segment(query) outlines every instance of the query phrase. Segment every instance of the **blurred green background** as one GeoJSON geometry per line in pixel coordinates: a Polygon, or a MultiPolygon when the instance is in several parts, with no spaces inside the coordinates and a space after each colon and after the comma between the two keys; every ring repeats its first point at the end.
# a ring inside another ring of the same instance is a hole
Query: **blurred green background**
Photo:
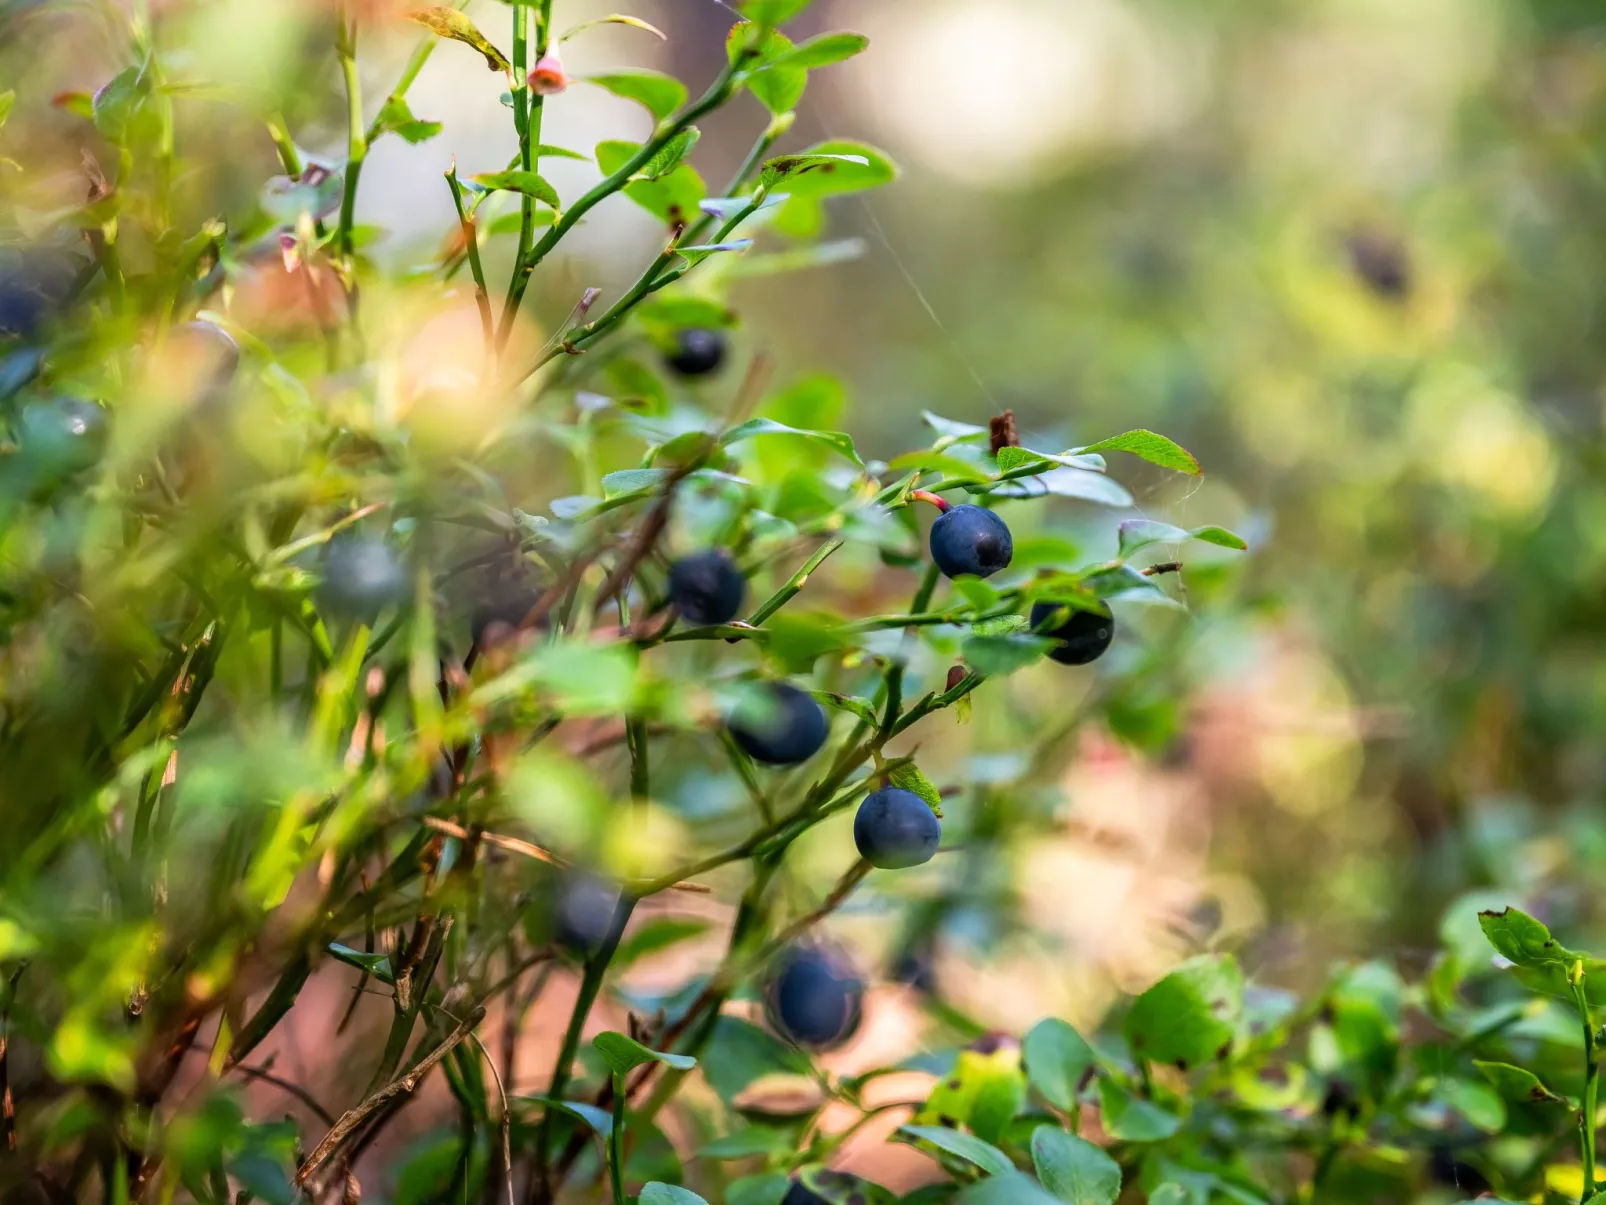
{"type": "MultiPolygon", "coordinates": [[[[794,33],[849,27],[871,35],[870,53],[818,76],[782,149],[846,135],[882,145],[905,169],[892,188],[839,202],[832,233],[861,241],[859,257],[799,276],[738,285],[742,346],[774,354],[784,380],[830,369],[847,383],[839,419],[880,459],[926,444],[921,409],[974,423],[1013,407],[1026,446],[1056,450],[1134,426],[1171,434],[1206,465],[1203,482],[1122,461],[1136,515],[1240,529],[1254,546],[1243,562],[1206,557],[1183,572],[1196,622],[1154,634],[1182,654],[1155,686],[1112,706],[1113,736],[1089,735],[1067,773],[1067,847],[1026,849],[1014,871],[1033,908],[1129,982],[1218,931],[1247,938],[1257,969],[1295,980],[1335,957],[1376,949],[1406,957],[1431,941],[1444,904],[1474,886],[1522,890],[1574,921],[1595,915],[1589,873],[1605,867],[1606,511],[1601,280],[1606,267],[1606,8],[1569,0],[819,0],[794,33]],[[1105,931],[1129,911],[1166,954],[1131,959],[1105,931]]],[[[340,157],[342,102],[328,56],[324,5],[220,0],[175,10],[174,69],[211,82],[179,100],[180,123],[195,146],[179,183],[185,225],[249,205],[277,162],[254,111],[279,107],[305,149],[340,157]]],[[[365,174],[358,218],[384,231],[367,253],[403,273],[430,260],[451,220],[441,170],[501,165],[514,145],[499,82],[454,46],[434,56],[410,96],[414,113],[446,124],[439,139],[377,146],[365,174]]],[[[11,2],[0,77],[18,89],[26,178],[0,171],[24,211],[45,215],[77,163],[71,115],[45,98],[98,87],[121,65],[109,26],[89,5],[11,2]]],[[[670,34],[665,45],[621,27],[574,44],[571,75],[626,61],[708,79],[733,14],[717,0],[643,0],[632,9],[670,34]]],[[[658,247],[662,232],[621,198],[598,209],[533,303],[550,326],[587,284],[616,291],[658,247]]],[[[643,132],[638,110],[578,85],[550,108],[546,136],[576,147],[643,132]]],[[[767,116],[746,97],[708,122],[694,160],[709,181],[726,178],[767,116]]],[[[417,37],[412,26],[380,21],[361,58],[373,96],[382,95],[417,37]]],[[[1029,522],[1078,535],[1092,556],[1115,546],[1109,513],[1062,502],[1029,522]]],[[[939,756],[1007,754],[1017,736],[1000,708],[939,756]]],[[[1000,1023],[1040,1016],[1041,1002],[990,1000],[964,1003],[1000,1023]]],[[[596,178],[591,165],[553,161],[549,174],[566,196],[596,178]]],[[[505,8],[478,0],[469,10],[499,39],[505,8]]],[[[565,24],[614,6],[558,0],[565,24]]],[[[1039,695],[1066,688],[1040,674],[1039,695]]]]}

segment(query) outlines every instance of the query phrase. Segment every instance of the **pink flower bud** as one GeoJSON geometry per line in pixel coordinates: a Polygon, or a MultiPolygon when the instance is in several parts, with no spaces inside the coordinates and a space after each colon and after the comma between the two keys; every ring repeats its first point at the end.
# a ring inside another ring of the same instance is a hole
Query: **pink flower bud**
{"type": "Polygon", "coordinates": [[[561,93],[569,87],[569,79],[557,54],[550,51],[540,58],[528,75],[528,87],[532,93],[543,96],[561,93]]]}

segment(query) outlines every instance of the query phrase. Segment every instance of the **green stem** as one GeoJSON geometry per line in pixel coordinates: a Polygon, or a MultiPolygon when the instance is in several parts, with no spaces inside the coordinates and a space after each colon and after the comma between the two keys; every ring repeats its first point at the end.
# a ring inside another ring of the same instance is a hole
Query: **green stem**
{"type": "Polygon", "coordinates": [[[615,1073],[613,1077],[613,1122],[609,1137],[609,1168],[612,1187],[612,1197],[614,1205],[626,1205],[623,1170],[623,1157],[627,1096],[625,1076],[615,1073]]]}
{"type": "MultiPolygon", "coordinates": [[[[722,105],[733,92],[739,75],[754,52],[745,51],[736,62],[728,65],[699,99],[688,106],[672,120],[667,122],[628,160],[571,205],[516,265],[498,334],[499,346],[505,346],[533,271],[573,227],[597,204],[622,189],[629,180],[670,142],[697,119],[722,105]]],[[[532,367],[521,378],[536,370],[532,367]]]]}
{"type": "MultiPolygon", "coordinates": [[[[889,668],[886,675],[886,704],[880,727],[880,734],[883,741],[891,736],[896,730],[902,704],[902,687],[906,669],[905,658],[910,642],[910,634],[905,632],[898,657],[889,668]]],[[[915,616],[926,611],[941,575],[938,567],[934,562],[927,566],[911,604],[911,611],[915,616]]]]}
{"type": "MultiPolygon", "coordinates": [[[[574,1005],[557,1062],[554,1067],[547,1095],[552,1099],[562,1099],[568,1084],[585,1022],[600,990],[604,975],[637,902],[636,895],[622,893],[617,903],[609,931],[603,942],[586,962],[578,995],[574,1005]]],[[[550,1157],[551,1123],[554,1110],[548,1109],[543,1117],[537,1141],[538,1167],[537,1180],[545,1180],[550,1157]]]]}
{"type": "Polygon", "coordinates": [[[337,248],[342,257],[349,260],[354,248],[353,230],[356,194],[361,171],[369,145],[362,119],[361,87],[356,62],[356,22],[343,19],[337,45],[337,52],[344,80],[347,100],[348,150],[343,193],[336,238],[337,248]]]}
{"type": "Polygon", "coordinates": [[[1596,1137],[1595,1122],[1599,1070],[1587,995],[1584,987],[1582,965],[1574,968],[1572,988],[1573,997],[1583,1031],[1585,1067],[1585,1085],[1578,1119],[1583,1172],[1583,1186],[1579,1201],[1587,1203],[1595,1191],[1596,1137]]]}
{"type": "Polygon", "coordinates": [[[788,580],[779,590],[757,608],[748,618],[746,622],[755,627],[761,624],[793,598],[806,584],[810,575],[830,556],[847,542],[843,539],[838,538],[829,541],[820,547],[788,580]]]}
{"type": "Polygon", "coordinates": [[[465,247],[476,289],[476,300],[481,318],[487,356],[491,353],[494,343],[494,320],[478,244],[477,227],[464,210],[454,162],[446,176],[465,242],[465,247]]]}

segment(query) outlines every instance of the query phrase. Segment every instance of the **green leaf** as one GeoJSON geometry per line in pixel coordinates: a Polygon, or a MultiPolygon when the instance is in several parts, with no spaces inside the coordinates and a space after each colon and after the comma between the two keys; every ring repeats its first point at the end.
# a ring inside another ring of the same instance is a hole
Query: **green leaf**
{"type": "Polygon", "coordinates": [[[876,726],[879,722],[879,718],[869,700],[856,696],[821,690],[812,690],[808,692],[822,705],[849,712],[869,724],[876,726]]]}
{"type": "Polygon", "coordinates": [[[1122,1180],[1121,1168],[1110,1156],[1093,1144],[1048,1124],[1034,1130],[1031,1140],[1031,1151],[1034,1167],[1043,1186],[1061,1200],[1076,1205],[1111,1205],[1120,1195],[1122,1180]]]}
{"type": "Polygon", "coordinates": [[[439,36],[464,43],[481,53],[491,70],[510,71],[510,63],[495,46],[486,39],[469,18],[456,9],[444,6],[432,6],[408,12],[409,18],[439,36]]]}
{"type": "Polygon", "coordinates": [[[706,932],[710,923],[704,920],[669,917],[660,917],[649,921],[620,942],[615,954],[609,965],[614,968],[624,968],[639,960],[706,932]]]}
{"type": "Polygon", "coordinates": [[[966,603],[973,610],[984,611],[996,606],[1000,600],[1000,595],[997,589],[983,579],[963,575],[953,581],[953,588],[956,593],[963,595],[966,603]]]}
{"type": "Polygon", "coordinates": [[[670,476],[671,470],[664,468],[638,468],[617,471],[606,474],[601,479],[605,499],[651,490],[670,476]]]}
{"type": "Polygon", "coordinates": [[[698,1158],[718,1160],[738,1159],[761,1155],[779,1155],[795,1149],[796,1139],[791,1131],[770,1126],[751,1125],[717,1138],[698,1151],[698,1158]]]}
{"type": "Polygon", "coordinates": [[[1533,1072],[1510,1064],[1473,1059],[1475,1068],[1490,1081],[1501,1096],[1508,1100],[1532,1103],[1566,1103],[1563,1097],[1557,1095],[1547,1088],[1533,1072]]]}
{"type": "Polygon", "coordinates": [[[946,1127],[936,1126],[904,1125],[898,1132],[928,1143],[977,1167],[991,1175],[998,1175],[1014,1171],[1014,1165],[1007,1155],[994,1146],[974,1136],[946,1127]]]}
{"type": "Polygon", "coordinates": [[[1479,923],[1486,937],[1498,953],[1519,967],[1569,966],[1585,955],[1572,951],[1555,941],[1547,927],[1535,918],[1515,908],[1508,907],[1498,912],[1484,911],[1479,913],[1479,923]]]}
{"type": "Polygon", "coordinates": [[[92,105],[92,118],[97,131],[109,141],[119,143],[125,141],[149,94],[149,82],[140,67],[131,66],[120,72],[94,94],[92,105]]]}
{"type": "Polygon", "coordinates": [[[748,20],[761,25],[779,25],[794,18],[802,12],[811,4],[813,0],[744,0],[738,6],[738,11],[748,20]]]}
{"type": "Polygon", "coordinates": [[[643,69],[603,73],[582,77],[586,81],[602,88],[617,96],[641,104],[658,120],[664,120],[684,104],[687,98],[687,91],[684,85],[672,76],[660,72],[643,69]]]}
{"type": "Polygon", "coordinates": [[[1042,454],[1021,447],[1007,446],[1000,449],[996,456],[996,462],[1000,473],[1007,473],[1030,465],[1035,467],[1040,471],[1054,467],[1056,462],[1042,454]]]}
{"type": "Polygon", "coordinates": [[[389,957],[385,955],[365,953],[337,943],[330,942],[326,948],[329,954],[337,960],[364,971],[385,983],[395,983],[389,957]]]}
{"type": "Polygon", "coordinates": [[[1149,1194],[1148,1205],[1189,1205],[1192,1199],[1186,1188],[1172,1181],[1159,1185],[1154,1191],[1149,1194]]]}
{"type": "Polygon", "coordinates": [[[982,634],[974,633],[964,638],[961,644],[961,654],[967,663],[977,672],[990,677],[1010,674],[1034,664],[1054,645],[1052,641],[1045,638],[1021,633],[997,634],[982,634]]]}
{"type": "Polygon", "coordinates": [[[888,774],[888,780],[892,786],[912,792],[921,798],[938,817],[942,816],[941,795],[935,785],[911,762],[902,762],[892,767],[888,774]]]}
{"type": "Polygon", "coordinates": [[[704,1198],[688,1189],[660,1182],[654,1181],[644,1185],[639,1196],[639,1205],[708,1205],[704,1198]]]}
{"type": "Polygon", "coordinates": [[[1022,614],[1001,616],[979,621],[971,625],[971,633],[980,636],[995,636],[1016,634],[1029,632],[1030,626],[1029,619],[1022,614]]]}
{"type": "Polygon", "coordinates": [[[1228,955],[1204,955],[1187,960],[1139,996],[1122,1025],[1135,1056],[1189,1068],[1215,1059],[1232,1041],[1243,1000],[1243,978],[1235,959],[1228,955]]]}
{"type": "Polygon", "coordinates": [[[634,27],[650,33],[662,40],[667,42],[667,37],[661,30],[638,17],[620,14],[611,14],[606,16],[585,21],[567,30],[560,36],[559,41],[563,42],[588,29],[607,24],[618,24],[634,27]]]}
{"type": "Polygon", "coordinates": [[[953,1198],[953,1205],[1055,1205],[1059,1199],[1046,1191],[1030,1178],[1018,1172],[1012,1171],[1006,1174],[994,1176],[966,1188],[953,1198]]]}
{"type": "Polygon", "coordinates": [[[378,133],[393,132],[411,144],[419,144],[439,134],[443,128],[442,122],[424,121],[415,117],[404,97],[392,95],[386,101],[376,118],[375,125],[378,133]]]}
{"type": "Polygon", "coordinates": [[[964,423],[942,417],[928,410],[922,410],[921,419],[939,435],[934,449],[938,450],[957,442],[985,442],[990,433],[987,427],[964,423]]]}
{"type": "Polygon", "coordinates": [[[990,478],[985,471],[963,459],[932,450],[921,450],[900,455],[889,462],[889,470],[898,471],[917,469],[928,472],[937,472],[960,481],[985,482],[990,478]]]}
{"type": "Polygon", "coordinates": [[[799,69],[815,69],[846,60],[862,52],[868,45],[869,39],[862,34],[847,32],[836,32],[817,35],[806,40],[789,51],[768,60],[764,69],[770,70],[780,67],[799,69]]]}
{"type": "Polygon", "coordinates": [[[1439,1097],[1475,1127],[1489,1134],[1500,1133],[1506,1125],[1507,1113],[1502,1097],[1489,1084],[1454,1078],[1439,1081],[1437,1088],[1439,1097]]]}
{"type": "Polygon", "coordinates": [[[739,1178],[729,1183],[725,1199],[726,1205],[780,1205],[792,1187],[792,1182],[784,1173],[769,1172],[739,1178]]]}
{"type": "Polygon", "coordinates": [[[637,173],[638,177],[647,180],[658,180],[679,165],[700,138],[700,131],[693,125],[680,132],[660,149],[637,173]]]}
{"type": "Polygon", "coordinates": [[[1061,467],[1044,473],[1036,479],[1039,487],[1056,496],[1078,499],[1117,508],[1125,508],[1133,505],[1132,495],[1120,484],[1102,473],[1075,468],[1061,467]]]}
{"type": "Polygon", "coordinates": [[[612,1071],[618,1075],[625,1075],[636,1067],[652,1061],[657,1061],[677,1070],[688,1070],[696,1066],[697,1060],[690,1056],[654,1051],[624,1034],[606,1030],[593,1038],[592,1043],[612,1071]]]}
{"type": "Polygon", "coordinates": [[[1108,451],[1125,451],[1165,468],[1190,474],[1199,474],[1201,469],[1196,459],[1187,451],[1166,437],[1144,429],[1135,429],[1074,450],[1073,454],[1108,451]]]}
{"type": "Polygon", "coordinates": [[[1242,537],[1227,529],[1216,525],[1206,525],[1194,529],[1188,533],[1192,538],[1203,542],[1241,551],[1248,549],[1248,544],[1242,537]]]}
{"type": "Polygon", "coordinates": [[[8,89],[0,93],[0,127],[3,127],[13,107],[15,99],[15,90],[8,89]]]}
{"type": "Polygon", "coordinates": [[[789,188],[791,181],[815,171],[829,172],[837,170],[840,164],[868,168],[869,160],[862,155],[804,153],[778,156],[765,162],[760,172],[759,185],[767,190],[785,182],[789,188]]]}
{"type": "Polygon", "coordinates": [[[1075,1107],[1079,1091],[1095,1063],[1092,1049],[1075,1028],[1060,1020],[1049,1018],[1038,1023],[1025,1037],[1022,1048],[1026,1072],[1030,1083],[1048,1102],[1061,1111],[1068,1112],[1075,1107]]]}
{"type": "Polygon", "coordinates": [[[559,197],[554,187],[534,171],[511,170],[501,172],[476,174],[471,179],[486,189],[519,192],[555,209],[560,207],[559,197]]]}
{"type": "Polygon", "coordinates": [[[1147,519],[1136,519],[1123,522],[1118,526],[1119,556],[1124,559],[1144,547],[1161,542],[1181,542],[1189,538],[1189,532],[1169,524],[1147,519]]]}
{"type": "Polygon", "coordinates": [[[797,1170],[797,1180],[817,1200],[827,1205],[892,1205],[894,1199],[891,1193],[880,1185],[847,1173],[816,1165],[807,1165],[797,1170]]]}
{"type": "Polygon", "coordinates": [[[545,1096],[532,1096],[525,1099],[549,1109],[555,1109],[568,1114],[583,1122],[604,1139],[610,1137],[614,1120],[608,1111],[584,1102],[561,1100],[545,1096]]]}
{"type": "Polygon", "coordinates": [[[817,441],[825,444],[855,464],[862,467],[863,463],[856,450],[851,436],[843,432],[808,430],[791,427],[767,418],[753,418],[726,431],[721,438],[721,446],[727,447],[755,436],[766,435],[789,435],[817,441]]]}
{"type": "Polygon", "coordinates": [[[829,140],[809,147],[789,158],[804,160],[821,159],[816,169],[786,174],[786,187],[793,203],[802,198],[824,197],[879,187],[896,179],[897,170],[887,154],[868,144],[847,140],[829,140]]]}
{"type": "Polygon", "coordinates": [[[1141,1143],[1161,1141],[1174,1135],[1181,1128],[1181,1120],[1152,1102],[1135,1095],[1110,1079],[1100,1077],[1098,1084],[1101,1122],[1106,1132],[1116,1140],[1141,1143]]]}

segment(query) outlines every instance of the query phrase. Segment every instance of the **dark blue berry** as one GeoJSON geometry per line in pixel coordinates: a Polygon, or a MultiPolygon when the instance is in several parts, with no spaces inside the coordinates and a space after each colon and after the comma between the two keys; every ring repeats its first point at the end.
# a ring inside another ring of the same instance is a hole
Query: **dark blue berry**
{"type": "Polygon", "coordinates": [[[686,328],[677,333],[674,348],[665,359],[669,367],[682,376],[693,377],[708,375],[718,370],[726,355],[727,339],[721,331],[703,328],[686,328]]]}
{"type": "Polygon", "coordinates": [[[785,682],[769,682],[750,691],[732,711],[727,720],[728,729],[739,747],[756,761],[773,765],[793,765],[804,761],[819,751],[828,738],[829,725],[823,709],[807,692],[785,682]]]}
{"type": "Polygon", "coordinates": [[[967,574],[985,578],[1007,567],[1012,559],[1013,543],[1011,534],[1005,522],[993,512],[978,506],[966,504],[950,508],[937,518],[930,531],[930,549],[933,560],[948,578],[967,574]]]}
{"type": "Polygon", "coordinates": [[[14,335],[28,338],[57,316],[67,301],[82,261],[69,253],[50,248],[35,247],[17,248],[0,248],[0,337],[14,335]]]}
{"type": "Polygon", "coordinates": [[[322,582],[318,592],[320,600],[332,613],[351,618],[370,620],[387,607],[403,602],[411,591],[406,567],[387,544],[376,538],[364,536],[343,536],[332,541],[322,567],[322,582]]]}
{"type": "Polygon", "coordinates": [[[780,953],[766,986],[765,1002],[767,1018],[777,1031],[799,1045],[823,1050],[846,1041],[857,1029],[862,1015],[863,981],[842,952],[820,945],[795,945],[780,953]]]}
{"type": "Polygon", "coordinates": [[[179,344],[201,383],[198,404],[202,407],[216,405],[225,397],[237,373],[240,360],[240,350],[234,338],[214,323],[198,320],[185,324],[174,331],[172,337],[179,344]]]}
{"type": "Polygon", "coordinates": [[[921,797],[910,791],[894,787],[887,787],[871,793],[861,804],[855,816],[854,831],[855,843],[861,856],[877,868],[896,869],[918,866],[929,860],[937,850],[941,837],[940,823],[930,807],[921,797]]]}
{"type": "Polygon", "coordinates": [[[671,565],[668,582],[669,598],[686,620],[696,624],[723,624],[734,618],[740,611],[746,596],[746,581],[728,554],[721,550],[713,549],[681,558],[671,565]]]}
{"type": "Polygon", "coordinates": [[[786,1194],[779,1205],[831,1205],[826,1200],[811,1190],[800,1181],[793,1181],[786,1194]]]}
{"type": "Polygon", "coordinates": [[[24,408],[18,420],[17,439],[22,468],[38,482],[55,481],[88,468],[98,460],[106,445],[107,412],[95,403],[72,397],[56,397],[32,403],[24,408]]]}
{"type": "Polygon", "coordinates": [[[577,873],[569,876],[559,892],[554,915],[554,935],[561,944],[577,954],[589,955],[603,944],[610,930],[617,903],[617,891],[604,880],[588,874],[577,873]]]}
{"type": "Polygon", "coordinates": [[[1091,611],[1047,601],[1034,604],[1030,617],[1032,631],[1059,642],[1047,654],[1052,659],[1065,665],[1080,665],[1090,663],[1102,655],[1112,643],[1115,627],[1113,617],[1108,610],[1091,611]]]}

